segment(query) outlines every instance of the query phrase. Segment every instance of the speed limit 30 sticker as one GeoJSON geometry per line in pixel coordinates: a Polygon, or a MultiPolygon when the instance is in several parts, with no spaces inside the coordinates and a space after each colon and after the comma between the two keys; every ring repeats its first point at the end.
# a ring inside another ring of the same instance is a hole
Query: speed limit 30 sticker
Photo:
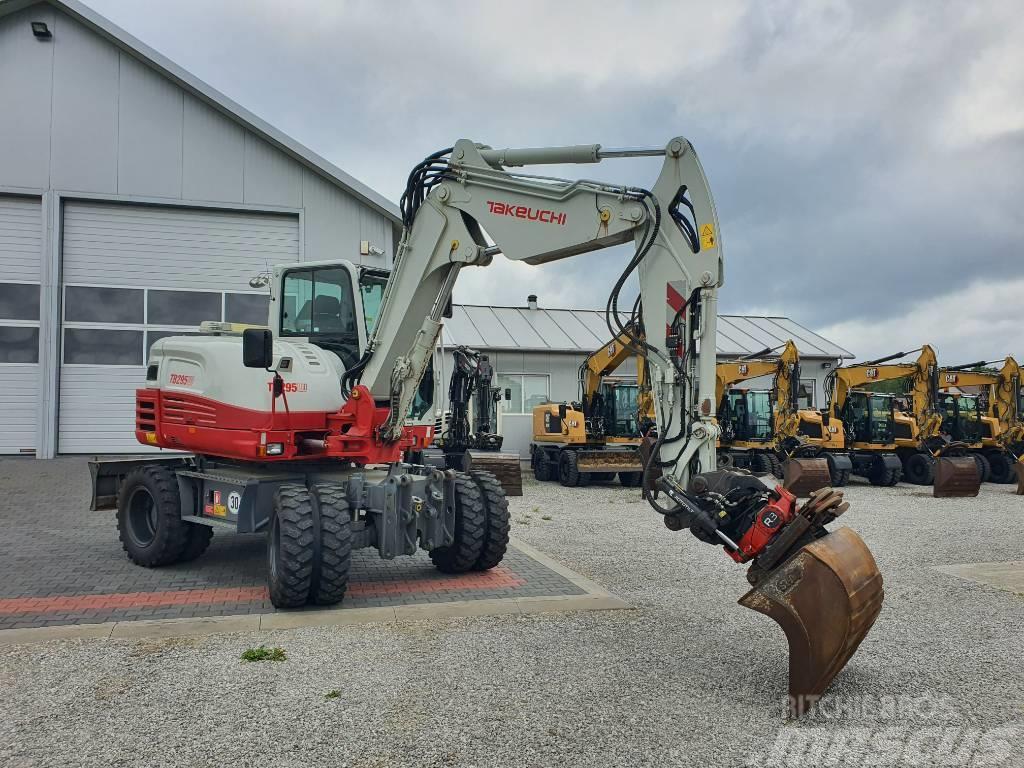
{"type": "Polygon", "coordinates": [[[229,494],[227,506],[229,514],[233,515],[237,515],[239,512],[241,504],[241,495],[238,491],[233,491],[229,494]]]}

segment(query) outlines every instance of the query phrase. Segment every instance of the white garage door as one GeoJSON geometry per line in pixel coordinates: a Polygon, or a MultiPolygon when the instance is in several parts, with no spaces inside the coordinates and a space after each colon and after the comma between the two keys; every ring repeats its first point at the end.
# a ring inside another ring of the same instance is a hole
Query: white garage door
{"type": "Polygon", "coordinates": [[[39,198],[0,197],[0,454],[33,453],[37,443],[39,372],[40,275],[42,242],[42,212],[39,198]]]}
{"type": "Polygon", "coordinates": [[[134,438],[134,391],[143,384],[147,351],[154,341],[165,336],[193,332],[204,319],[266,324],[268,293],[250,289],[248,279],[272,265],[298,260],[298,220],[295,216],[133,205],[67,202],[63,214],[62,281],[62,330],[58,449],[62,453],[132,453],[146,450],[134,438]]]}

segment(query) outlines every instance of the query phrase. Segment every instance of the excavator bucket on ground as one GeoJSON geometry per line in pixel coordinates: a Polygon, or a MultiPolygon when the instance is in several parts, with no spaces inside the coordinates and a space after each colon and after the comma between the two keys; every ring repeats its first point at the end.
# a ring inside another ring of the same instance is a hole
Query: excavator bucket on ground
{"type": "Polygon", "coordinates": [[[977,461],[971,456],[952,457],[941,456],[936,459],[933,489],[933,497],[974,497],[978,495],[980,490],[980,479],[977,461]]]}
{"type": "Polygon", "coordinates": [[[827,459],[821,458],[790,458],[783,464],[784,476],[784,487],[798,497],[807,497],[814,491],[831,486],[832,481],[827,459]]]}
{"type": "Polygon", "coordinates": [[[509,453],[486,451],[471,450],[466,452],[466,472],[470,469],[487,471],[495,475],[502,487],[506,496],[522,496],[522,476],[520,458],[519,453],[509,453]]]}
{"type": "Polygon", "coordinates": [[[789,648],[789,691],[791,716],[797,717],[816,701],[852,656],[880,613],[884,595],[882,577],[871,553],[861,538],[852,530],[844,526],[798,549],[795,555],[771,572],[738,601],[741,605],[769,616],[781,626],[787,637],[789,648]]]}
{"type": "Polygon", "coordinates": [[[1014,464],[1018,483],[1016,491],[1016,495],[1024,495],[1024,457],[1014,464]]]}

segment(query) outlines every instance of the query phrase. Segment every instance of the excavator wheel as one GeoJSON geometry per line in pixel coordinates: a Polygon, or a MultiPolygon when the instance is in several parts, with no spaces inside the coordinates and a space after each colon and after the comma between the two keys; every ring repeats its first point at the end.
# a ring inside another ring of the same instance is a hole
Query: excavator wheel
{"type": "Polygon", "coordinates": [[[562,485],[568,487],[579,487],[587,485],[590,479],[589,473],[579,472],[577,456],[575,452],[571,450],[563,450],[559,460],[559,480],[562,485]]]}
{"type": "Polygon", "coordinates": [[[984,454],[978,453],[971,454],[978,465],[979,481],[981,483],[985,483],[990,481],[991,473],[991,466],[988,458],[984,454]]]}
{"type": "Polygon", "coordinates": [[[1011,456],[1006,453],[999,451],[992,451],[985,454],[990,466],[990,472],[989,481],[993,483],[1002,484],[1007,484],[1014,483],[1016,480],[1014,469],[1014,463],[1011,456]]]}
{"type": "Polygon", "coordinates": [[[640,486],[642,479],[643,473],[639,471],[635,472],[619,472],[618,475],[621,485],[627,488],[635,488],[640,486]]]}
{"type": "Polygon", "coordinates": [[[930,485],[934,482],[935,468],[934,459],[929,455],[925,453],[914,453],[907,456],[903,464],[903,476],[906,481],[912,484],[919,485],[930,485]]]}
{"type": "Polygon", "coordinates": [[[759,452],[751,454],[749,466],[752,472],[757,475],[774,474],[772,462],[768,454],[759,452]]]}
{"type": "Polygon", "coordinates": [[[790,713],[797,717],[817,700],[853,655],[879,615],[884,597],[883,581],[871,552],[860,537],[849,528],[840,528],[800,548],[794,555],[772,571],[738,601],[741,605],[769,616],[782,627],[788,640],[790,713]]]}
{"type": "Polygon", "coordinates": [[[849,469],[837,469],[835,460],[830,454],[826,454],[825,458],[827,462],[831,481],[832,488],[839,488],[847,486],[851,472],[849,469]]]}
{"type": "Polygon", "coordinates": [[[899,467],[887,468],[882,460],[878,460],[872,468],[868,478],[871,484],[880,487],[892,487],[899,483],[902,478],[902,469],[899,467]]]}
{"type": "Polygon", "coordinates": [[[773,454],[767,454],[772,467],[771,471],[774,476],[779,479],[783,479],[785,476],[784,466],[782,461],[780,461],[778,457],[773,454]]]}
{"type": "Polygon", "coordinates": [[[548,481],[553,479],[553,474],[552,465],[541,456],[535,455],[532,462],[532,466],[534,478],[539,481],[548,481]]]}

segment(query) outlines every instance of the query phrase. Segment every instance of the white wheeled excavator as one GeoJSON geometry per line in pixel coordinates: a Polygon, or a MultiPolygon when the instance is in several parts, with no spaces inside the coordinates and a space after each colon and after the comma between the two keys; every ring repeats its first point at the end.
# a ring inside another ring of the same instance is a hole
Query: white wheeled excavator
{"type": "Polygon", "coordinates": [[[800,506],[792,494],[742,470],[716,469],[716,300],[724,273],[718,220],[703,169],[690,142],[676,137],[659,149],[606,149],[599,145],[497,150],[463,139],[414,167],[401,202],[404,229],[388,279],[345,262],[284,265],[271,271],[269,329],[160,340],[152,347],[145,386],[137,392],[137,438],[144,444],[191,452],[146,462],[93,467],[95,506],[117,505],[121,538],[132,560],[149,567],[199,555],[213,527],[247,531],[266,530],[270,598],[279,606],[338,602],[344,593],[351,548],[375,546],[384,558],[426,549],[441,571],[458,572],[492,567],[503,557],[508,537],[508,508],[500,487],[491,475],[402,462],[404,452],[430,440],[406,424],[434,389],[423,382],[456,280],[463,269],[486,267],[496,255],[537,265],[631,242],[636,249],[614,281],[605,313],[612,337],[624,333],[648,362],[658,437],[646,454],[646,472],[660,477],[644,494],[671,531],[689,530],[701,542],[722,547],[735,562],[750,564],[747,577],[753,587],[739,602],[778,621],[790,641],[790,691],[796,712],[820,695],[858,647],[882,608],[882,580],[869,549],[851,529],[825,527],[848,508],[840,493],[824,489],[800,506]],[[652,189],[526,174],[518,166],[592,163],[615,157],[662,157],[661,173],[652,189]],[[619,293],[633,275],[639,279],[640,301],[625,322],[619,310],[619,293]],[[371,290],[383,290],[377,315],[362,301],[371,290]],[[628,332],[629,320],[641,319],[646,338],[628,332]]]}

